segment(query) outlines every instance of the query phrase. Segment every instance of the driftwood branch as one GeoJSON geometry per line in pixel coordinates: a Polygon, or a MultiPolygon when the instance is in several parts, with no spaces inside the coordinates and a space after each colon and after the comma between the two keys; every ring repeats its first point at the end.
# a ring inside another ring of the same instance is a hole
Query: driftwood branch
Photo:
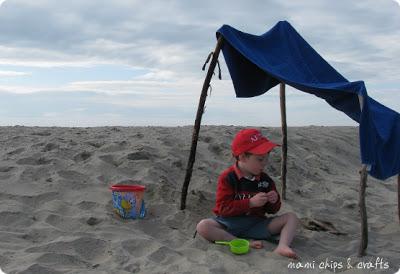
{"type": "Polygon", "coordinates": [[[282,144],[281,175],[281,191],[282,199],[286,201],[286,184],[287,162],[287,133],[286,112],[286,107],[285,88],[285,84],[281,82],[280,87],[280,104],[281,114],[282,140],[282,144]]]}
{"type": "Polygon", "coordinates": [[[192,137],[192,141],[190,153],[187,165],[186,173],[181,193],[181,199],[180,208],[181,210],[185,209],[186,205],[186,200],[188,188],[191,179],[193,167],[195,160],[196,151],[200,128],[202,116],[204,111],[204,107],[207,95],[207,93],[210,83],[218,58],[223,42],[222,36],[220,36],[217,42],[216,47],[213,53],[211,62],[205,79],[203,85],[199,101],[195,122],[192,137]]]}
{"type": "Polygon", "coordinates": [[[360,179],[359,200],[359,208],[361,220],[361,238],[358,252],[358,256],[362,257],[366,255],[366,249],[368,245],[368,233],[367,214],[365,198],[365,195],[367,183],[367,175],[368,177],[367,168],[364,164],[360,172],[360,179]]]}
{"type": "Polygon", "coordinates": [[[330,222],[328,221],[320,220],[313,218],[306,217],[301,219],[301,222],[304,228],[315,231],[323,231],[336,235],[347,235],[347,233],[337,230],[335,226],[330,222]]]}

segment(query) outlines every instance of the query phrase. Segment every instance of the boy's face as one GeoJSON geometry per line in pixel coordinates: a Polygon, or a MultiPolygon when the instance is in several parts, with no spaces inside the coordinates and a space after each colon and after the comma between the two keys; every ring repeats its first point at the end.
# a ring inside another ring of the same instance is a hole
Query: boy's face
{"type": "Polygon", "coordinates": [[[246,170],[243,171],[245,171],[252,174],[253,175],[259,175],[264,169],[268,161],[269,153],[261,155],[249,154],[251,155],[242,154],[238,157],[241,162],[241,167],[246,170]]]}

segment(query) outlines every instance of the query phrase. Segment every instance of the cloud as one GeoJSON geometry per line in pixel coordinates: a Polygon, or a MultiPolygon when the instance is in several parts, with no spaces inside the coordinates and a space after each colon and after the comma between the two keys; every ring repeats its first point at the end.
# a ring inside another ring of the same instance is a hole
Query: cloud
{"type": "Polygon", "coordinates": [[[246,32],[260,34],[266,31],[279,20],[288,19],[299,31],[328,61],[336,63],[349,79],[374,77],[384,80],[388,76],[387,71],[395,71],[397,65],[393,57],[395,53],[399,53],[400,21],[397,11],[393,11],[391,5],[370,0],[350,5],[346,1],[324,2],[313,0],[305,2],[257,1],[251,6],[241,2],[220,1],[216,3],[209,1],[200,4],[171,1],[167,4],[161,1],[152,1],[152,5],[142,5],[137,1],[79,1],[75,0],[66,2],[14,0],[8,2],[0,11],[0,43],[3,47],[0,54],[0,64],[15,64],[31,66],[69,66],[102,63],[119,63],[152,69],[170,70],[188,76],[200,75],[198,69],[208,52],[212,50],[215,43],[215,32],[222,24],[227,23],[246,32]],[[341,61],[334,61],[337,56],[341,61]]]}
{"type": "Polygon", "coordinates": [[[346,1],[324,2],[312,0],[306,2],[256,1],[251,7],[241,2],[220,1],[216,3],[209,1],[200,4],[171,1],[167,4],[161,1],[150,1],[151,5],[142,5],[137,1],[70,1],[56,4],[52,1],[39,1],[15,0],[9,2],[0,12],[0,42],[7,47],[14,50],[16,54],[0,56],[2,63],[17,61],[21,66],[24,62],[20,55],[26,57],[26,65],[72,65],[75,61],[78,66],[83,62],[116,62],[153,69],[172,70],[183,75],[193,75],[215,43],[215,32],[222,24],[226,23],[244,31],[257,34],[265,32],[279,20],[288,19],[312,45],[319,49],[323,56],[328,56],[328,61],[335,61],[332,57],[346,53],[346,60],[340,62],[340,68],[349,73],[348,78],[361,67],[363,71],[372,70],[365,67],[363,63],[368,62],[374,67],[378,67],[376,77],[386,77],[383,69],[398,66],[392,57],[393,51],[399,51],[398,43],[400,32],[398,14],[393,12],[390,5],[384,3],[379,5],[371,1],[349,5],[346,1]],[[378,41],[392,41],[391,46],[378,41]],[[383,60],[374,64],[373,60],[383,60]],[[28,54],[33,50],[33,55],[28,54]]]}
{"type": "Polygon", "coordinates": [[[106,60],[100,56],[93,57],[85,55],[81,55],[77,54],[73,55],[60,51],[56,51],[47,49],[30,47],[27,48],[23,47],[14,47],[4,46],[0,44],[0,65],[6,66],[5,65],[25,67],[51,68],[58,67],[89,67],[97,65],[118,63],[116,62],[118,61],[106,60]]]}
{"type": "Polygon", "coordinates": [[[29,72],[10,71],[1,71],[0,69],[0,77],[11,77],[24,76],[28,76],[32,74],[29,72]]]}
{"type": "MultiPolygon", "coordinates": [[[[197,107],[198,98],[205,75],[201,68],[207,55],[215,46],[215,31],[225,23],[245,32],[261,35],[279,20],[288,20],[319,53],[350,81],[365,80],[370,93],[391,104],[392,108],[399,110],[400,95],[388,91],[399,89],[400,84],[397,58],[400,54],[400,19],[392,1],[382,1],[368,0],[356,2],[349,5],[347,1],[280,1],[276,0],[262,1],[253,1],[251,5],[241,1],[213,1],[209,0],[198,2],[173,0],[168,2],[152,0],[145,5],[140,1],[123,0],[107,1],[103,0],[89,1],[14,0],[4,2],[0,9],[0,71],[14,74],[12,83],[0,82],[0,91],[27,95],[47,93],[93,94],[98,103],[123,107],[148,108],[153,110],[152,105],[165,109],[175,107],[186,112],[197,107]],[[100,66],[125,66],[142,70],[144,74],[127,77],[106,77],[101,73],[96,80],[84,74],[68,77],[72,69],[91,68],[96,72],[100,66]],[[43,75],[50,68],[56,70],[68,68],[65,74],[51,74],[48,81],[22,82],[24,78],[39,79],[37,75],[43,75]],[[25,70],[33,71],[33,74],[22,74],[25,70]]],[[[220,59],[224,81],[218,81],[214,78],[212,83],[213,89],[208,106],[208,111],[227,121],[230,116],[235,117],[231,110],[247,111],[249,103],[255,108],[262,108],[262,104],[272,107],[278,97],[276,92],[270,92],[258,99],[245,100],[235,99],[228,71],[221,53],[220,59]]],[[[311,97],[288,88],[288,100],[293,100],[293,107],[303,108],[305,104],[315,104],[311,97]]],[[[256,110],[250,110],[249,116],[256,117],[256,110]]],[[[298,119],[311,119],[312,115],[305,117],[300,114],[298,119]]],[[[250,121],[245,117],[240,117],[241,121],[250,121]]]]}

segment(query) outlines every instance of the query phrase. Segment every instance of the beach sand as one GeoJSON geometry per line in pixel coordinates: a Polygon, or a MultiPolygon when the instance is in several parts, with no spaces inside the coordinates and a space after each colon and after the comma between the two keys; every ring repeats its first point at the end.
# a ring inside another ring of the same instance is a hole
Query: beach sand
{"type": "MultiPolygon", "coordinates": [[[[0,268],[6,273],[249,273],[394,273],[400,268],[400,228],[397,213],[397,178],[381,181],[368,177],[367,200],[369,240],[366,258],[357,258],[360,233],[360,219],[358,211],[358,197],[360,158],[357,127],[288,127],[288,155],[287,198],[278,214],[293,211],[305,223],[315,220],[331,222],[342,235],[337,235],[324,231],[314,231],[304,226],[300,227],[292,246],[302,259],[295,261],[271,253],[276,245],[264,241],[264,248],[239,256],[231,254],[227,246],[211,244],[199,236],[193,237],[196,225],[202,219],[212,216],[217,178],[220,172],[233,163],[230,152],[230,143],[234,135],[242,127],[226,126],[202,126],[192,178],[190,185],[186,210],[179,210],[180,195],[191,143],[192,126],[178,127],[106,127],[84,128],[14,126],[0,128],[0,268]],[[123,220],[114,213],[109,186],[119,183],[146,185],[145,200],[148,214],[141,220],[123,220]]],[[[280,149],[272,152],[267,170],[280,188],[280,149]]],[[[263,133],[275,141],[281,142],[280,128],[261,128],[263,133]]]]}

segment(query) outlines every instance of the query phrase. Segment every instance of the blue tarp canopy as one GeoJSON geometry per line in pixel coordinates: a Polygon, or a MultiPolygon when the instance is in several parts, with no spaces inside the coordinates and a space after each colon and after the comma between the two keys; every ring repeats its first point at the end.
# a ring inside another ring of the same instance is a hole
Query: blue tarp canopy
{"type": "Polygon", "coordinates": [[[222,35],[224,39],[222,51],[231,76],[237,97],[254,97],[264,93],[281,82],[285,83],[297,89],[317,96],[323,99],[331,106],[343,112],[360,125],[359,130],[361,157],[362,163],[367,165],[369,174],[378,179],[385,179],[400,173],[400,115],[396,112],[369,97],[363,81],[350,82],[325,61],[299,34],[287,21],[280,21],[272,29],[260,36],[245,33],[235,29],[228,25],[223,25],[217,32],[217,37],[222,35]]]}

